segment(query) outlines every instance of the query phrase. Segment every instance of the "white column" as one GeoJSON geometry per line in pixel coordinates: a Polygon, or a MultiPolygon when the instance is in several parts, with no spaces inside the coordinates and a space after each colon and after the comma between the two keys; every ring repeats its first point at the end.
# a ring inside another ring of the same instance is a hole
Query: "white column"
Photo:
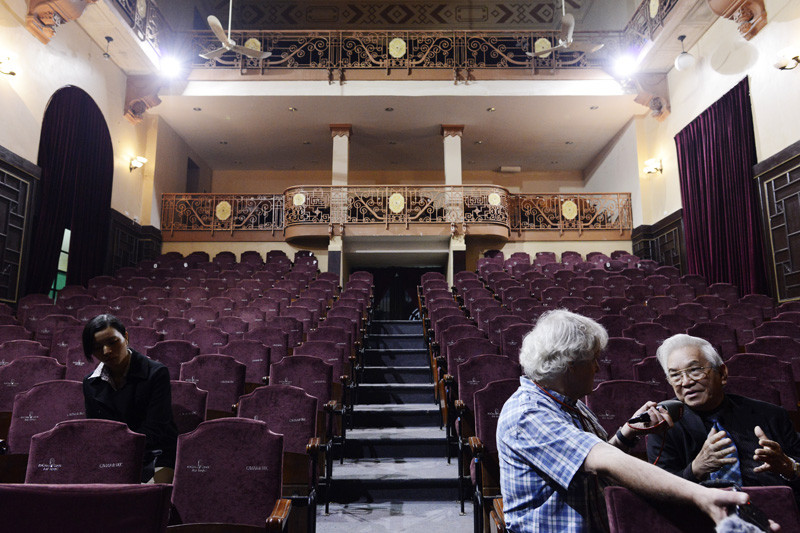
{"type": "Polygon", "coordinates": [[[461,141],[464,125],[447,125],[443,124],[441,127],[441,133],[443,137],[444,166],[445,176],[445,185],[462,185],[461,141]]]}
{"type": "Polygon", "coordinates": [[[348,182],[349,156],[349,138],[352,132],[351,124],[330,124],[330,129],[333,142],[332,169],[332,186],[346,186],[348,182]]]}

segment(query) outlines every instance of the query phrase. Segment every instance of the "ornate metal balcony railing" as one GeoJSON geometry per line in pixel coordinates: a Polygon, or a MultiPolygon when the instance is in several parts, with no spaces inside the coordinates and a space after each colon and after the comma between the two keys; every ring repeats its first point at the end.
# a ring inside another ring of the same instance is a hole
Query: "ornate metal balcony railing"
{"type": "Polygon", "coordinates": [[[161,230],[166,234],[182,231],[224,232],[257,231],[275,232],[305,226],[325,227],[329,233],[346,231],[347,227],[381,226],[385,228],[400,225],[408,229],[413,225],[449,225],[451,232],[466,233],[471,226],[495,226],[520,234],[527,231],[577,231],[580,236],[584,231],[611,230],[621,234],[632,229],[631,193],[581,194],[513,194],[498,186],[414,186],[390,185],[369,187],[297,186],[275,195],[164,194],[162,200],[161,230]]]}
{"type": "Polygon", "coordinates": [[[162,231],[210,231],[212,235],[219,231],[229,232],[255,230],[275,232],[284,228],[284,215],[283,202],[284,198],[283,194],[269,195],[183,194],[162,194],[161,223],[162,231]]]}
{"type": "Polygon", "coordinates": [[[325,69],[332,71],[359,69],[438,69],[461,70],[484,69],[595,69],[603,67],[603,57],[586,54],[586,48],[602,43],[610,49],[618,49],[622,32],[585,32],[575,37],[576,41],[570,49],[557,50],[545,56],[533,58],[527,57],[526,52],[534,50],[535,43],[549,47],[558,43],[557,31],[524,32],[520,31],[392,31],[233,31],[230,38],[258,49],[272,52],[272,56],[262,61],[229,52],[214,60],[206,60],[197,55],[219,48],[219,40],[209,31],[192,32],[193,68],[258,70],[281,69],[325,69]],[[405,48],[400,56],[397,47],[399,38],[405,48]]]}
{"type": "Polygon", "coordinates": [[[156,4],[153,0],[113,0],[119,11],[124,15],[135,34],[141,41],[150,44],[156,53],[161,55],[163,51],[161,40],[166,36],[172,34],[172,30],[156,4]]]}
{"type": "Polygon", "coordinates": [[[497,224],[509,227],[509,192],[502,187],[486,186],[396,186],[374,187],[292,187],[285,191],[286,212],[285,217],[286,226],[298,224],[382,224],[387,227],[391,224],[403,224],[407,228],[412,224],[497,224]]]}

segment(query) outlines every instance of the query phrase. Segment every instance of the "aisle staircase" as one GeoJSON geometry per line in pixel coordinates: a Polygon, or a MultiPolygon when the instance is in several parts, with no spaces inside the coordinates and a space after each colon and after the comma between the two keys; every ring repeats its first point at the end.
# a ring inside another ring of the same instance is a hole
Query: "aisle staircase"
{"type": "Polygon", "coordinates": [[[423,337],[422,321],[373,320],[365,338],[363,382],[358,386],[352,428],[348,431],[344,465],[335,464],[332,500],[339,503],[367,502],[426,501],[452,502],[457,507],[458,489],[456,464],[447,464],[445,433],[440,427],[440,414],[434,399],[428,354],[423,337]]]}

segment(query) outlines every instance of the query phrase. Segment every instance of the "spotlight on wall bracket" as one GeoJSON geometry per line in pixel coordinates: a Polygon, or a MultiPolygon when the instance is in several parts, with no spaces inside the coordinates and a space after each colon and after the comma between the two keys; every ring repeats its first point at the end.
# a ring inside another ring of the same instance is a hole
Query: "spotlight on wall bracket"
{"type": "Polygon", "coordinates": [[[141,168],[144,164],[148,162],[148,159],[142,156],[136,156],[131,159],[129,168],[131,172],[136,169],[141,168]]]}
{"type": "Polygon", "coordinates": [[[0,57],[0,74],[11,76],[15,76],[16,72],[10,69],[9,65],[11,61],[10,57],[0,57]]]}
{"type": "Polygon", "coordinates": [[[114,40],[111,36],[105,36],[106,43],[106,49],[104,53],[103,54],[103,58],[107,60],[109,60],[111,56],[110,55],[109,51],[110,47],[110,43],[114,40]]]}
{"type": "Polygon", "coordinates": [[[778,55],[774,67],[780,70],[794,70],[800,63],[800,54],[797,49],[792,50],[784,49],[778,55]]]}

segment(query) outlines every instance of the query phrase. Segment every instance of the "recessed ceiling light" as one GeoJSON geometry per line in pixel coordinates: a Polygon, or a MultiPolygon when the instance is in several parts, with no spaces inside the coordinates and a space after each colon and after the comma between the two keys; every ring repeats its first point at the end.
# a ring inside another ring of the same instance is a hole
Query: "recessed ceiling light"
{"type": "Polygon", "coordinates": [[[595,110],[599,109],[599,106],[595,105],[589,107],[590,110],[595,110]]]}
{"type": "Polygon", "coordinates": [[[495,112],[496,110],[496,108],[494,107],[490,107],[485,110],[488,112],[495,112]]]}
{"type": "Polygon", "coordinates": [[[305,140],[307,141],[303,141],[302,144],[305,145],[310,145],[311,143],[312,142],[305,140]]]}
{"type": "Polygon", "coordinates": [[[551,161],[550,164],[553,165],[558,164],[558,161],[551,161]]]}
{"type": "Polygon", "coordinates": [[[242,163],[242,161],[240,160],[235,160],[232,162],[236,165],[241,165],[242,163]]]}
{"type": "Polygon", "coordinates": [[[394,108],[390,107],[386,107],[385,110],[386,112],[390,112],[394,111],[394,108]]]}
{"type": "Polygon", "coordinates": [[[219,144],[222,145],[227,145],[228,143],[228,141],[226,141],[222,140],[224,141],[219,141],[219,144]]]}
{"type": "Polygon", "coordinates": [[[395,145],[398,143],[395,141],[390,140],[389,142],[388,140],[388,144],[391,145],[395,145]]]}
{"type": "Polygon", "coordinates": [[[576,144],[572,141],[566,141],[565,144],[568,145],[573,145],[576,144]]]}
{"type": "Polygon", "coordinates": [[[476,143],[474,144],[478,145],[482,145],[484,141],[483,140],[479,140],[474,142],[476,143]]]}
{"type": "Polygon", "coordinates": [[[198,111],[202,111],[202,108],[198,107],[193,107],[193,111],[200,112],[198,111]]]}
{"type": "Polygon", "coordinates": [[[290,106],[289,105],[288,109],[289,112],[295,112],[299,110],[296,107],[290,106]]]}

